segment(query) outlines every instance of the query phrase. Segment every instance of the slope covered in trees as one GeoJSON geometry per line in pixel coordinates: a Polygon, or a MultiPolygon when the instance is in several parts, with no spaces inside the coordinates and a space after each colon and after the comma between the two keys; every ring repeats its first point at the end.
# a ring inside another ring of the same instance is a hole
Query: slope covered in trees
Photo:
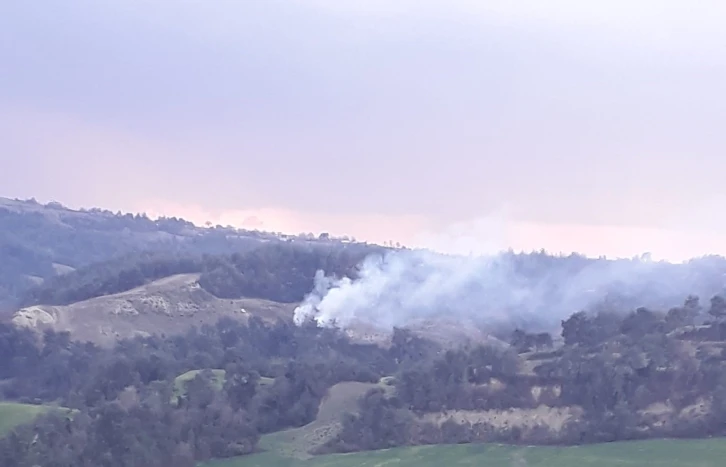
{"type": "Polygon", "coordinates": [[[309,423],[315,418],[318,405],[328,387],[342,381],[376,381],[394,369],[384,350],[375,346],[351,344],[334,331],[296,327],[283,323],[268,327],[255,318],[247,326],[231,320],[165,339],[156,337],[123,341],[115,349],[101,349],[91,345],[71,341],[67,334],[45,332],[40,347],[33,333],[10,326],[0,326],[0,353],[5,363],[0,376],[2,395],[9,400],[38,403],[54,403],[78,410],[72,417],[51,414],[37,420],[33,426],[20,428],[0,442],[0,459],[3,465],[166,465],[172,462],[192,466],[196,460],[245,454],[254,451],[260,434],[309,423]],[[202,372],[188,382],[182,396],[174,397],[176,375],[199,368],[223,368],[226,374],[221,392],[214,376],[202,372]],[[273,378],[266,384],[258,384],[262,378],[273,378]]]}
{"type": "Polygon", "coordinates": [[[344,452],[423,444],[487,442],[522,444],[573,444],[657,437],[702,437],[726,434],[726,326],[720,297],[703,306],[692,296],[681,306],[664,312],[640,309],[629,312],[613,310],[595,315],[578,313],[562,323],[562,344],[521,331],[512,334],[512,347],[473,346],[449,350],[403,329],[396,329],[390,347],[353,343],[338,329],[285,323],[269,324],[253,318],[247,325],[228,319],[178,336],[126,339],[110,350],[72,341],[66,333],[45,332],[40,343],[32,332],[0,325],[0,355],[5,363],[0,370],[0,391],[7,401],[54,404],[78,410],[73,416],[53,412],[17,429],[0,442],[1,465],[193,465],[196,461],[249,454],[257,450],[260,437],[285,428],[305,426],[316,419],[321,402],[331,387],[345,381],[376,383],[388,376],[393,390],[376,387],[363,396],[355,410],[340,414],[341,426],[317,452],[344,452]],[[207,368],[217,372],[199,371],[179,392],[177,375],[207,368]],[[550,418],[525,420],[528,413],[565,414],[557,424],[550,418]],[[219,369],[225,369],[223,383],[219,378],[219,369]],[[509,416],[507,424],[495,421],[509,416]]]}
{"type": "Polygon", "coordinates": [[[10,309],[17,305],[44,302],[52,304],[63,304],[104,294],[119,292],[169,273],[202,271],[203,267],[201,261],[203,255],[222,255],[243,254],[263,244],[291,242],[309,245],[339,246],[345,243],[330,237],[288,236],[252,231],[244,231],[226,227],[199,228],[184,220],[175,218],[150,219],[144,215],[121,214],[97,209],[77,211],[68,209],[57,203],[40,204],[32,200],[22,201],[0,198],[0,311],[10,309]],[[70,270],[72,276],[65,279],[70,270]]]}
{"type": "Polygon", "coordinates": [[[358,263],[369,254],[382,251],[380,247],[354,244],[328,245],[303,244],[299,245],[280,242],[260,244],[243,253],[235,253],[228,255],[208,255],[174,254],[167,252],[147,252],[131,254],[99,263],[95,263],[61,275],[54,276],[24,292],[19,304],[25,306],[40,304],[51,305],[65,305],[92,298],[126,291],[158,279],[180,274],[200,273],[199,285],[218,298],[257,298],[286,303],[299,302],[312,288],[316,272],[321,269],[340,276],[353,276],[358,263]]]}

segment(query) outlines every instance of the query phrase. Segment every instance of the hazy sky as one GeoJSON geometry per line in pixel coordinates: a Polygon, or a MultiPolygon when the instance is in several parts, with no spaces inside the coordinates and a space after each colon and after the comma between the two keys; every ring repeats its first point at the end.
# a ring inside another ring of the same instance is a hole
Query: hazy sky
{"type": "Polygon", "coordinates": [[[61,201],[65,204],[182,215],[200,221],[242,224],[273,230],[326,230],[376,239],[389,238],[411,241],[423,230],[445,230],[451,244],[451,225],[465,223],[472,243],[612,254],[671,249],[726,250],[726,216],[726,129],[726,3],[720,1],[618,0],[437,0],[50,0],[0,2],[0,195],[61,201]]]}

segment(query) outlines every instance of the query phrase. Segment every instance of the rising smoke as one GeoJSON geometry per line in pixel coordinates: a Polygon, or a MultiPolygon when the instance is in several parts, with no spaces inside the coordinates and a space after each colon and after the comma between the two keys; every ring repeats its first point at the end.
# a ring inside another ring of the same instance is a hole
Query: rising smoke
{"type": "Polygon", "coordinates": [[[592,259],[581,256],[554,257],[544,254],[519,254],[507,253],[485,256],[453,256],[418,250],[400,250],[368,257],[360,266],[356,279],[328,277],[320,270],[315,279],[315,287],[294,312],[297,325],[313,319],[321,326],[347,327],[354,323],[362,323],[384,330],[426,319],[464,320],[494,329],[519,327],[532,331],[557,331],[561,321],[575,312],[609,305],[620,311],[628,311],[640,306],[663,310],[680,305],[689,294],[696,294],[705,299],[723,291],[726,262],[723,258],[708,257],[682,264],[651,261],[647,259],[616,260],[592,259]]]}

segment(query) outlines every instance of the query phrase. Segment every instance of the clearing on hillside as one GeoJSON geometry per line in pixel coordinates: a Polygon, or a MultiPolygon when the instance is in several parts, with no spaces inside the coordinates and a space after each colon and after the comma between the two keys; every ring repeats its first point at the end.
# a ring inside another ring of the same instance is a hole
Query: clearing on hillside
{"type": "Polygon", "coordinates": [[[31,422],[40,415],[45,413],[53,409],[47,406],[16,403],[8,402],[0,402],[0,437],[5,436],[18,426],[31,422]]]}
{"type": "Polygon", "coordinates": [[[706,440],[658,440],[612,443],[571,447],[521,447],[486,444],[423,446],[349,454],[320,456],[305,460],[286,458],[277,453],[270,452],[206,463],[205,467],[387,467],[439,467],[443,466],[500,467],[620,467],[627,466],[638,467],[645,466],[668,467],[722,467],[726,458],[726,439],[715,438],[706,440]]]}

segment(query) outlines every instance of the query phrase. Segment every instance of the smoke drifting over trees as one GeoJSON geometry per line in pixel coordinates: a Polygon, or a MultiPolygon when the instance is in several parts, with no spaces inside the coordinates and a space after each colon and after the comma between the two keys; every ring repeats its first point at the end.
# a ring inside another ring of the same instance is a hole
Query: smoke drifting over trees
{"type": "Polygon", "coordinates": [[[316,276],[314,288],[297,309],[295,315],[296,324],[314,320],[321,326],[336,325],[344,327],[359,322],[385,329],[405,325],[413,321],[437,318],[472,320],[480,325],[493,328],[521,327],[533,330],[556,330],[563,319],[580,310],[597,310],[612,305],[621,310],[643,306],[664,309],[681,304],[687,295],[711,296],[723,292],[726,269],[726,260],[719,257],[706,257],[679,264],[651,261],[646,258],[613,260],[592,259],[577,255],[554,257],[544,253],[524,254],[505,253],[495,256],[448,256],[425,251],[402,250],[368,257],[360,264],[356,278],[327,276],[320,270],[316,276]]]}

